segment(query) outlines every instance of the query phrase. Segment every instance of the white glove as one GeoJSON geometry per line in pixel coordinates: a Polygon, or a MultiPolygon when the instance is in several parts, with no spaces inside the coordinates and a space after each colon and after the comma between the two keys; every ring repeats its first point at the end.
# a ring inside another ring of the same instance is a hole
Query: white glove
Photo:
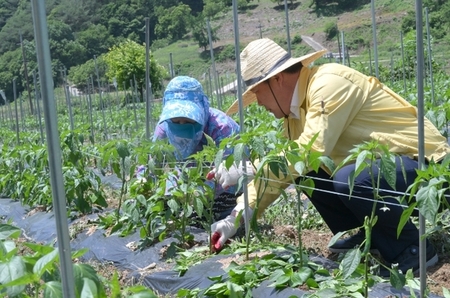
{"type": "MultiPolygon", "coordinates": [[[[245,215],[246,211],[244,209],[244,203],[239,203],[233,210],[230,215],[226,217],[226,218],[212,224],[211,227],[211,233],[212,235],[211,240],[212,250],[216,252],[220,252],[223,248],[228,239],[236,234],[237,229],[239,225],[243,223],[245,219],[245,215]],[[235,226],[236,218],[241,210],[244,210],[240,221],[237,226],[235,226]]],[[[247,210],[248,220],[250,220],[253,214],[253,210],[249,207],[247,210]]]]}
{"type": "MultiPolygon", "coordinates": [[[[218,183],[225,189],[238,183],[240,177],[244,175],[244,169],[241,162],[237,166],[234,162],[228,170],[223,161],[218,168],[214,168],[213,170],[209,172],[207,178],[210,179],[213,177],[215,177],[218,183]]],[[[245,173],[247,177],[254,178],[254,169],[251,163],[247,161],[244,166],[245,166],[245,173]]]]}

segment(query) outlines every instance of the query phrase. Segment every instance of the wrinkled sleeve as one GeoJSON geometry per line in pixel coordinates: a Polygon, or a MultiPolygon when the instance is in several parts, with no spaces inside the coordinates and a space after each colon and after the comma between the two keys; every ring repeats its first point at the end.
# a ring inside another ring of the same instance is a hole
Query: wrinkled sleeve
{"type": "Polygon", "coordinates": [[[161,123],[156,126],[153,136],[152,141],[161,140],[167,138],[167,137],[163,124],[161,123]]]}
{"type": "MultiPolygon", "coordinates": [[[[228,116],[223,112],[219,110],[214,109],[210,109],[210,118],[208,124],[208,128],[207,133],[214,141],[217,146],[219,146],[223,139],[233,136],[238,135],[240,131],[240,127],[232,118],[228,116]]],[[[216,197],[224,192],[234,194],[239,191],[238,190],[237,186],[230,187],[226,190],[223,189],[219,183],[215,184],[211,179],[210,181],[206,181],[206,184],[215,189],[216,197]]],[[[224,153],[224,159],[228,156],[233,153],[233,148],[227,148],[224,153]]]]}
{"type": "Polygon", "coordinates": [[[310,104],[307,110],[305,125],[304,129],[298,140],[298,144],[308,144],[313,137],[317,134],[319,135],[312,146],[312,150],[319,152],[326,156],[330,156],[342,134],[353,119],[355,114],[359,111],[363,104],[366,96],[366,91],[361,89],[358,85],[347,79],[338,75],[326,73],[316,78],[310,85],[310,90],[306,99],[310,104]]]}
{"type": "MultiPolygon", "coordinates": [[[[216,113],[212,113],[210,124],[210,135],[213,140],[218,147],[223,139],[239,134],[240,130],[239,126],[232,118],[221,112],[216,113]]],[[[232,148],[225,149],[224,157],[226,157],[234,152],[232,148]]]]}
{"type": "MultiPolygon", "coordinates": [[[[305,100],[307,107],[307,111],[305,117],[305,126],[296,142],[300,144],[308,144],[313,137],[318,133],[318,137],[312,145],[312,150],[320,152],[324,155],[330,155],[342,133],[350,122],[355,109],[359,109],[363,102],[364,95],[364,91],[347,79],[334,74],[323,74],[314,78],[309,84],[309,90],[305,100]]],[[[258,217],[260,217],[266,208],[278,198],[283,190],[292,184],[292,177],[282,175],[278,178],[275,174],[264,169],[267,174],[265,178],[249,183],[248,188],[248,194],[249,206],[254,209],[258,204],[258,217]]],[[[289,169],[295,178],[300,177],[294,168],[294,165],[290,165],[289,169]]],[[[245,201],[242,195],[238,199],[238,203],[245,201]]]]}

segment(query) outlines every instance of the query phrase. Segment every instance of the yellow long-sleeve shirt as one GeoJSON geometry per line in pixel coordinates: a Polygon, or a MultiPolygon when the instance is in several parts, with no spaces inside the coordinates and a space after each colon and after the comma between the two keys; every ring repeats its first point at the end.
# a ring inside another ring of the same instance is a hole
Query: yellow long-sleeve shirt
{"type": "MultiPolygon", "coordinates": [[[[418,155],[418,117],[416,108],[386,86],[379,82],[377,78],[367,76],[353,69],[340,64],[331,63],[310,68],[305,67],[301,70],[298,81],[299,112],[300,120],[290,117],[284,120],[284,129],[286,136],[300,144],[308,144],[315,134],[319,134],[311,149],[332,158],[336,165],[348,156],[351,149],[365,141],[376,140],[380,143],[388,145],[391,152],[408,156],[412,158],[418,155]]],[[[292,182],[291,177],[279,178],[270,173],[268,183],[261,194],[256,193],[260,186],[261,181],[251,181],[248,186],[249,207],[254,208],[259,197],[258,217],[274,201],[278,198],[282,190],[292,182]]],[[[450,147],[446,140],[429,120],[424,119],[424,155],[427,160],[439,161],[444,158],[446,154],[450,153],[450,147]]],[[[236,200],[243,203],[243,195],[236,200]]],[[[292,165],[290,173],[296,173],[292,165]]]]}

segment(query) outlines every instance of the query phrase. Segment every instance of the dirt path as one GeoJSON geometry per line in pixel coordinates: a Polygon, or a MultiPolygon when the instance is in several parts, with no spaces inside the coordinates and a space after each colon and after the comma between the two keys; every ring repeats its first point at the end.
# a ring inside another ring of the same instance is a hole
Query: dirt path
{"type": "Polygon", "coordinates": [[[302,40],[310,46],[316,51],[319,51],[327,48],[322,45],[322,44],[315,40],[311,37],[310,36],[302,35],[302,40]]]}

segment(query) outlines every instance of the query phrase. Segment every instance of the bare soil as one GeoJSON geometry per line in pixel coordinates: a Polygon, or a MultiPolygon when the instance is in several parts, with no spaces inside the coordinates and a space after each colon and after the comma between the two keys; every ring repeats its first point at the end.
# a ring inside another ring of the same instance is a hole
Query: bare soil
{"type": "MultiPolygon", "coordinates": [[[[427,284],[430,290],[430,292],[443,297],[443,292],[442,288],[450,289],[450,278],[449,274],[450,270],[450,260],[448,254],[438,251],[439,262],[436,265],[428,268],[427,273],[427,284]]],[[[323,256],[331,260],[337,261],[338,255],[328,251],[327,247],[329,242],[333,235],[331,232],[327,232],[312,230],[304,230],[302,233],[302,245],[311,253],[315,253],[323,256]]],[[[283,234],[290,233],[286,231],[286,227],[277,227],[276,230],[283,234]]],[[[295,235],[294,230],[290,232],[295,235]]]]}

